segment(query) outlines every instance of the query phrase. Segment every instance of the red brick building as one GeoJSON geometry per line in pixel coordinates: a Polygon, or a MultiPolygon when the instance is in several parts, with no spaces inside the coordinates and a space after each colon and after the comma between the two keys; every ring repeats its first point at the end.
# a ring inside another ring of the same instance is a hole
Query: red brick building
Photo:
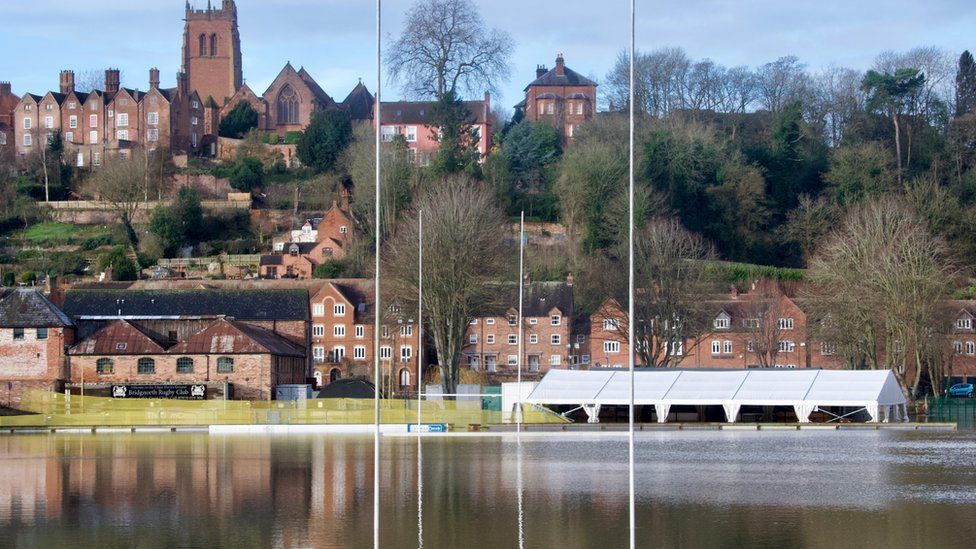
{"type": "MultiPolygon", "coordinates": [[[[372,279],[331,279],[311,297],[312,336],[311,341],[312,356],[315,364],[315,378],[321,386],[341,378],[362,377],[373,379],[374,349],[375,295],[372,279]]],[[[395,305],[387,308],[381,328],[380,349],[380,360],[386,393],[411,392],[416,390],[418,363],[419,333],[416,327],[416,315],[402,311],[395,305]]]]}
{"type": "MultiPolygon", "coordinates": [[[[571,368],[575,342],[572,336],[574,299],[571,279],[566,282],[529,282],[524,287],[523,324],[523,351],[521,360],[523,380],[538,379],[552,368],[571,368]]],[[[504,302],[483,311],[470,322],[462,352],[462,363],[473,370],[486,372],[492,381],[511,381],[517,377],[519,361],[518,344],[518,290],[515,284],[500,291],[504,302]]]]}
{"type": "Polygon", "coordinates": [[[15,144],[14,123],[14,113],[21,98],[12,93],[10,82],[0,82],[0,154],[11,154],[15,144]]]}
{"type": "Polygon", "coordinates": [[[185,9],[185,25],[182,50],[182,72],[187,75],[189,89],[197,92],[204,102],[212,98],[216,105],[222,106],[243,86],[242,58],[237,9],[234,0],[223,0],[220,9],[213,9],[209,1],[206,9],[195,10],[187,1],[185,9]]]}
{"type": "Polygon", "coordinates": [[[331,207],[321,219],[308,220],[301,229],[292,231],[285,237],[276,239],[273,245],[274,253],[261,257],[259,275],[263,278],[272,279],[285,278],[312,279],[315,267],[329,260],[340,260],[344,258],[354,237],[355,223],[347,203],[344,199],[342,203],[334,201],[331,207]]]}
{"type": "Polygon", "coordinates": [[[549,70],[543,65],[537,66],[536,79],[525,88],[525,99],[514,108],[521,110],[525,118],[534,122],[545,121],[554,125],[563,132],[564,144],[571,144],[581,124],[589,120],[595,115],[597,106],[596,83],[565,66],[564,55],[558,54],[554,68],[549,70]]]}
{"type": "Polygon", "coordinates": [[[57,391],[61,389],[66,378],[65,357],[65,348],[74,343],[74,323],[36,289],[1,289],[0,294],[0,405],[16,407],[20,402],[23,392],[30,389],[57,391]]]}

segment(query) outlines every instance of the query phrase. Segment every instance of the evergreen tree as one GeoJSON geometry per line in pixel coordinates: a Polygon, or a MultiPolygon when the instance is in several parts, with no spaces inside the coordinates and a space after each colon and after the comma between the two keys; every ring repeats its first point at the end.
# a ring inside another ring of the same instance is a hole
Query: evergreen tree
{"type": "Polygon", "coordinates": [[[219,132],[219,136],[227,138],[240,139],[252,129],[257,127],[259,118],[258,114],[248,102],[240,100],[220,123],[219,132]]]}
{"type": "Polygon", "coordinates": [[[438,97],[431,112],[431,127],[439,130],[439,146],[437,155],[432,164],[435,173],[446,175],[464,172],[471,173],[477,172],[479,156],[477,146],[480,136],[475,128],[476,118],[451,90],[438,97]]]}
{"type": "Polygon", "coordinates": [[[959,66],[956,78],[956,116],[960,117],[970,113],[976,112],[976,63],[972,54],[967,49],[960,57],[959,62],[959,66]]]}
{"type": "Polygon", "coordinates": [[[352,140],[353,131],[349,115],[344,111],[336,109],[324,109],[314,113],[310,123],[302,133],[298,140],[296,147],[296,154],[304,165],[320,173],[332,170],[335,166],[339,156],[352,140]]]}

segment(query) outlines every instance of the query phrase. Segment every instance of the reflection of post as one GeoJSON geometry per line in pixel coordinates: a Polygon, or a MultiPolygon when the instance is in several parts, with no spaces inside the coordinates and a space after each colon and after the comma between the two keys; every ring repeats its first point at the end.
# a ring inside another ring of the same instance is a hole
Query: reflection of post
{"type": "Polygon", "coordinates": [[[517,431],[517,473],[516,477],[517,491],[517,509],[518,531],[518,545],[519,549],[523,549],[525,540],[524,529],[523,483],[523,474],[522,470],[523,452],[520,433],[517,431]]]}

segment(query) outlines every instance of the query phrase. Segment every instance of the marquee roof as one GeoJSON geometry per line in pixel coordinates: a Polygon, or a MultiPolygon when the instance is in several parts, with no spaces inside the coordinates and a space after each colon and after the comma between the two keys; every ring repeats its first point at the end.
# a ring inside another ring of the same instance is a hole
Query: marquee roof
{"type": "MultiPolygon", "coordinates": [[[[636,405],[775,405],[790,406],[801,405],[832,406],[893,406],[907,402],[891,370],[782,370],[776,369],[710,370],[643,369],[635,372],[634,389],[636,405]]],[[[550,370],[525,401],[535,404],[566,405],[598,404],[605,405],[624,405],[629,403],[629,372],[620,370],[550,370]]]]}

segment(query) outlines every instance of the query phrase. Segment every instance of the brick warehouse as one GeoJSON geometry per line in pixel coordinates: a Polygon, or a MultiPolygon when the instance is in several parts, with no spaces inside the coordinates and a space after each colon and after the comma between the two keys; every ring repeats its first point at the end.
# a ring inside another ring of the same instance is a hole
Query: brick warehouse
{"type": "Polygon", "coordinates": [[[104,388],[112,384],[197,383],[213,387],[229,383],[234,398],[271,400],[275,385],[305,383],[310,371],[307,353],[310,335],[307,291],[278,289],[231,290],[223,289],[136,290],[77,289],[66,292],[63,309],[76,325],[78,343],[67,352],[71,384],[104,388]]]}
{"type": "Polygon", "coordinates": [[[0,293],[0,405],[15,406],[19,403],[23,392],[30,389],[49,390],[60,390],[66,377],[65,348],[74,342],[74,323],[56,307],[39,291],[32,289],[2,289],[0,293]]]}

